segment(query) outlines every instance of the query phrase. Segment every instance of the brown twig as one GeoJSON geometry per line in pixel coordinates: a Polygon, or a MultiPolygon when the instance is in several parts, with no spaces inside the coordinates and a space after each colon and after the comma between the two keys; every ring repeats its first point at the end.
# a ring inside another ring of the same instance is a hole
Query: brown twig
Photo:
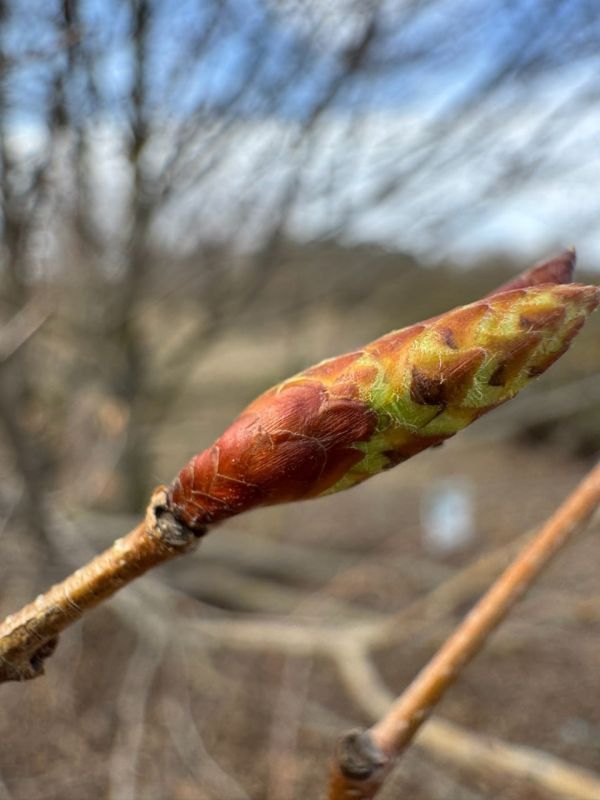
{"type": "Polygon", "coordinates": [[[59,633],[82,616],[84,612],[113,594],[120,588],[155,566],[193,548],[198,537],[175,519],[168,509],[166,491],[161,486],[153,493],[147,512],[145,521],[98,556],[15,614],[6,618],[0,626],[0,682],[31,679],[43,673],[43,662],[54,650],[59,633]]]}
{"type": "MultiPolygon", "coordinates": [[[[543,793],[554,797],[572,800],[597,800],[600,796],[600,776],[587,769],[573,765],[541,750],[507,742],[497,737],[471,731],[461,726],[435,716],[415,736],[415,746],[427,753],[454,765],[466,772],[491,773],[527,781],[528,786],[539,788],[543,793]]],[[[341,676],[350,695],[368,717],[375,719],[386,714],[394,698],[382,681],[378,671],[364,648],[351,646],[350,642],[348,647],[339,649],[335,659],[341,676]]]]}
{"type": "Polygon", "coordinates": [[[328,793],[329,800],[370,800],[376,796],[397,759],[445,692],[465,666],[481,648],[490,634],[554,556],[587,521],[600,502],[600,464],[598,464],[545,524],[532,542],[498,579],[419,675],[382,718],[368,730],[349,732],[341,741],[332,771],[328,793]]]}

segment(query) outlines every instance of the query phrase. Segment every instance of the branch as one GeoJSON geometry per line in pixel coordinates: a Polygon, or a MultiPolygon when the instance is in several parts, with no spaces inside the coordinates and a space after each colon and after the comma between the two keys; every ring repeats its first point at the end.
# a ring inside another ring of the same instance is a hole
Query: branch
{"type": "Polygon", "coordinates": [[[82,616],[85,611],[95,606],[124,586],[153,567],[193,548],[197,542],[197,536],[175,519],[166,506],[166,490],[160,487],[154,492],[148,507],[145,520],[124,537],[115,541],[111,547],[15,614],[6,618],[0,626],[0,682],[32,679],[43,673],[43,661],[54,651],[59,633],[82,616]]]}
{"type": "MultiPolygon", "coordinates": [[[[600,778],[589,770],[572,765],[541,750],[507,743],[496,737],[471,732],[459,725],[435,717],[416,735],[415,745],[429,753],[469,770],[490,771],[526,780],[529,786],[533,786],[553,795],[571,800],[596,800],[600,795],[600,778]]],[[[394,698],[381,681],[378,673],[361,647],[340,652],[337,662],[348,690],[364,711],[372,718],[379,714],[385,715],[394,698]]]]}
{"type": "Polygon", "coordinates": [[[479,558],[439,584],[424,596],[417,599],[396,613],[385,619],[376,627],[364,631],[364,643],[371,648],[386,647],[406,641],[427,626],[446,620],[459,607],[482,592],[503,568],[515,558],[524,546],[532,537],[532,532],[528,531],[516,538],[486,553],[479,558]]]}
{"type": "Polygon", "coordinates": [[[0,365],[14,356],[35,334],[47,321],[53,313],[51,309],[33,301],[29,301],[24,307],[19,310],[9,322],[4,325],[0,332],[0,365]]]}
{"type": "Polygon", "coordinates": [[[488,637],[555,555],[583,526],[600,502],[600,464],[598,464],[542,528],[533,541],[496,581],[420,674],[380,720],[368,730],[348,733],[341,741],[332,771],[328,796],[329,800],[370,800],[378,794],[398,757],[406,747],[446,690],[456,679],[461,671],[484,645],[488,637]]]}
{"type": "Polygon", "coordinates": [[[446,760],[465,765],[476,763],[481,770],[491,770],[520,778],[530,786],[536,786],[548,793],[570,800],[596,800],[600,795],[600,781],[597,775],[584,768],[573,765],[538,749],[509,744],[496,737],[472,733],[455,724],[436,718],[418,734],[416,744],[431,753],[436,754],[446,760]]]}

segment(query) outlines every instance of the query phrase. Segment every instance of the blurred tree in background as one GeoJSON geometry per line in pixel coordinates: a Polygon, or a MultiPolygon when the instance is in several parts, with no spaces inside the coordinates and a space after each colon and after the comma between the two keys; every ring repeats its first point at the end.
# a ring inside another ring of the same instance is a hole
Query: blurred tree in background
{"type": "Polygon", "coordinates": [[[203,348],[249,307],[261,308],[261,293],[295,247],[297,276],[279,290],[285,314],[291,295],[323,291],[343,291],[350,266],[338,266],[332,283],[321,269],[310,272],[310,247],[367,243],[431,259],[494,248],[535,250],[552,242],[555,220],[565,214],[565,186],[571,193],[568,236],[584,238],[594,226],[599,204],[589,202],[598,171],[600,23],[598,4],[585,0],[384,2],[264,0],[167,0],[24,2],[0,1],[0,223],[1,227],[0,314],[4,325],[0,385],[0,420],[24,486],[23,503],[31,528],[44,538],[41,508],[48,489],[67,488],[79,502],[91,501],[84,479],[94,458],[117,476],[112,494],[125,508],[140,509],[156,479],[148,432],[167,418],[203,348]],[[192,297],[195,311],[184,316],[177,310],[192,297]]]}

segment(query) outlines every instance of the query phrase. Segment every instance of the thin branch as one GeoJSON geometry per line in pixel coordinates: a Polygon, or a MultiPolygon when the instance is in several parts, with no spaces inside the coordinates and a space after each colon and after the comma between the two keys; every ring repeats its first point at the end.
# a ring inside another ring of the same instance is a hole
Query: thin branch
{"type": "Polygon", "coordinates": [[[370,800],[378,794],[398,757],[407,746],[447,689],[484,644],[489,636],[555,555],[583,526],[600,502],[600,464],[598,464],[545,524],[533,541],[492,586],[420,674],[380,720],[367,731],[351,732],[342,739],[332,771],[328,795],[329,800],[370,800]]]}
{"type": "Polygon", "coordinates": [[[405,641],[418,632],[422,632],[424,627],[447,619],[460,606],[483,591],[492,580],[522,549],[532,539],[532,532],[528,531],[516,538],[484,554],[479,558],[442,582],[424,596],[417,599],[398,612],[384,619],[377,627],[373,626],[371,630],[364,629],[364,643],[371,648],[384,647],[405,641]]]}
{"type": "Polygon", "coordinates": [[[596,800],[600,795],[600,780],[597,775],[584,768],[575,766],[537,749],[509,744],[496,737],[472,733],[455,724],[436,718],[423,728],[417,736],[416,744],[431,753],[439,756],[445,760],[466,765],[475,763],[480,770],[498,772],[520,778],[530,786],[538,787],[548,793],[570,800],[596,800]]]}
{"type": "Polygon", "coordinates": [[[298,749],[298,738],[305,707],[309,696],[311,675],[314,667],[313,659],[296,659],[288,656],[283,666],[280,684],[274,698],[272,706],[272,717],[268,749],[265,800],[293,800],[297,797],[298,769],[299,765],[296,756],[298,749]]]}
{"type": "MultiPolygon", "coordinates": [[[[418,733],[415,740],[416,746],[437,757],[472,770],[474,766],[479,771],[490,771],[526,780],[528,784],[553,795],[571,800],[596,800],[600,795],[600,777],[588,770],[574,766],[541,750],[507,743],[496,737],[471,732],[459,725],[434,717],[418,733]]],[[[363,649],[350,647],[339,652],[338,663],[347,688],[353,698],[371,718],[386,714],[393,701],[392,695],[382,682],[377,671],[363,649]]]]}
{"type": "Polygon", "coordinates": [[[18,311],[10,321],[6,323],[0,331],[0,363],[5,362],[16,354],[24,344],[26,344],[47,321],[51,315],[52,311],[38,303],[30,301],[18,311]]]}
{"type": "Polygon", "coordinates": [[[182,764],[198,787],[202,787],[209,796],[231,800],[252,800],[242,787],[219,763],[208,750],[201,733],[189,689],[192,681],[181,665],[185,657],[185,649],[190,646],[194,646],[193,661],[193,674],[197,678],[200,674],[213,689],[225,683],[225,691],[232,691],[232,680],[219,671],[211,668],[200,658],[194,642],[189,642],[185,634],[174,639],[170,644],[176,656],[166,660],[167,666],[178,668],[167,680],[170,692],[161,705],[161,714],[182,764]],[[210,673],[207,678],[202,672],[210,673]]]}
{"type": "Polygon", "coordinates": [[[166,506],[166,491],[160,486],[153,494],[147,512],[145,521],[94,559],[15,614],[7,617],[0,626],[0,682],[33,678],[43,673],[43,662],[54,650],[59,633],[82,616],[85,612],[113,594],[120,588],[153,567],[193,548],[197,542],[197,537],[174,518],[166,506]]]}
{"type": "Polygon", "coordinates": [[[131,657],[123,679],[117,702],[117,712],[118,726],[108,760],[109,768],[109,782],[108,797],[112,800],[126,800],[138,796],[138,775],[140,771],[140,756],[142,748],[147,710],[153,682],[160,667],[165,653],[167,642],[167,629],[162,623],[156,627],[156,632],[151,642],[140,637],[135,651],[131,657]]]}

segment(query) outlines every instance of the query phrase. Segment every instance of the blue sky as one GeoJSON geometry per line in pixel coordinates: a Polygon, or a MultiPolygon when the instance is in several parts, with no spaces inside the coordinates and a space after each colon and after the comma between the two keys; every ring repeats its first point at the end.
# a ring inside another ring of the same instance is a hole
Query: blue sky
{"type": "MultiPolygon", "coordinates": [[[[410,4],[399,0],[381,4],[375,46],[368,51],[360,72],[336,88],[314,131],[301,188],[290,212],[289,232],[304,237],[335,235],[350,241],[370,240],[427,254],[444,251],[466,260],[489,248],[532,255],[576,241],[584,258],[600,263],[597,187],[599,180],[600,98],[593,93],[600,64],[600,8],[583,0],[547,3],[537,0],[437,0],[413,15],[410,4]]],[[[276,212],[278,190],[298,160],[298,129],[344,69],[344,55],[365,29],[364,5],[350,0],[154,0],[147,55],[147,119],[167,130],[198,112],[198,144],[201,152],[206,119],[226,114],[235,120],[229,151],[212,178],[182,194],[170,218],[203,220],[206,236],[231,236],[232,229],[248,240],[276,212]]],[[[133,72],[130,5],[122,0],[83,0],[82,11],[83,47],[93,57],[98,96],[92,104],[75,74],[66,93],[73,119],[119,139],[126,135],[133,72]]],[[[4,77],[13,130],[26,137],[44,118],[53,68],[67,58],[56,38],[55,5],[39,0],[20,0],[0,32],[4,47],[18,59],[30,51],[47,55],[22,61],[4,77]]],[[[115,186],[124,184],[117,157],[113,156],[115,186]]],[[[162,149],[173,147],[163,134],[162,149]]]]}

